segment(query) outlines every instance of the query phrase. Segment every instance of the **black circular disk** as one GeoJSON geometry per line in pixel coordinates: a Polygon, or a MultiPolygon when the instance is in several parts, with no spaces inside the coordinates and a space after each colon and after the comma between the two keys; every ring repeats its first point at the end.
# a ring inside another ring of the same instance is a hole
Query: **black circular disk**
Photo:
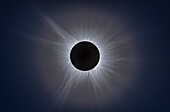
{"type": "Polygon", "coordinates": [[[83,71],[87,71],[92,69],[98,64],[99,60],[100,57],[98,48],[92,43],[87,41],[83,41],[78,43],[72,48],[70,55],[70,57],[71,61],[75,68],[76,68],[83,71]]]}

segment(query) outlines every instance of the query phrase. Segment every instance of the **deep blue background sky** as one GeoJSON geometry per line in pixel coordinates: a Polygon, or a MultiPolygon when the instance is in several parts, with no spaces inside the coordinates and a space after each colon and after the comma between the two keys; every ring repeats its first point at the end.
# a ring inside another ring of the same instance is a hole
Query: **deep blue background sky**
{"type": "MultiPolygon", "coordinates": [[[[110,12],[114,11],[118,7],[123,7],[119,9],[122,11],[127,11],[122,16],[135,27],[137,31],[144,35],[138,39],[138,44],[142,46],[141,50],[143,57],[145,57],[144,67],[139,74],[142,79],[139,83],[138,89],[134,90],[132,95],[120,106],[119,105],[116,107],[107,109],[104,111],[116,111],[120,112],[125,111],[152,112],[150,111],[159,112],[170,112],[170,81],[169,48],[169,44],[170,39],[169,34],[169,24],[170,6],[168,0],[159,1],[141,2],[136,2],[132,1],[128,2],[120,1],[78,1],[57,1],[53,2],[47,1],[38,1],[31,1],[27,2],[19,1],[6,1],[1,3],[1,25],[0,27],[1,31],[0,35],[1,57],[1,96],[1,100],[0,111],[13,111],[21,112],[30,111],[28,112],[37,111],[42,111],[44,105],[46,100],[40,92],[41,90],[41,84],[36,82],[36,81],[30,77],[40,72],[31,67],[32,63],[33,64],[29,58],[30,52],[30,42],[23,38],[19,38],[22,36],[15,33],[15,28],[19,26],[19,24],[29,21],[31,19],[33,19],[37,16],[33,14],[34,10],[31,10],[31,6],[35,4],[45,9],[57,7],[61,8],[66,5],[84,4],[88,4],[96,6],[102,6],[110,12]],[[17,19],[24,16],[25,20],[17,19]]],[[[67,111],[76,111],[70,107],[64,110],[67,111]]]]}

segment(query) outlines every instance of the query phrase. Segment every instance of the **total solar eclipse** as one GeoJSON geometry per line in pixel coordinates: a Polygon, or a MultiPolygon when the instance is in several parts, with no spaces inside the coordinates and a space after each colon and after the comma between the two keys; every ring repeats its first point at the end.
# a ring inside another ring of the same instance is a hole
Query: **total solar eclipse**
{"type": "Polygon", "coordinates": [[[98,64],[99,60],[100,57],[98,48],[92,43],[87,41],[83,41],[78,43],[72,48],[70,55],[71,62],[74,66],[76,68],[83,71],[87,71],[92,69],[98,64]]]}
{"type": "Polygon", "coordinates": [[[42,90],[46,92],[49,98],[48,103],[50,104],[50,108],[54,108],[54,111],[62,111],[62,109],[66,107],[81,108],[85,110],[88,108],[95,110],[101,109],[107,107],[112,103],[116,103],[125,99],[129,95],[125,92],[130,90],[136,84],[133,84],[138,77],[136,73],[137,73],[140,66],[138,66],[140,60],[138,56],[140,56],[138,46],[135,42],[137,38],[133,31],[131,33],[131,27],[127,25],[115,14],[112,14],[104,10],[97,10],[90,7],[86,9],[79,7],[81,8],[65,9],[62,12],[58,11],[54,13],[48,12],[44,13],[44,12],[38,9],[39,18],[40,18],[39,24],[35,25],[34,30],[29,31],[25,33],[34,43],[38,43],[35,45],[36,49],[34,51],[35,55],[35,59],[37,63],[36,67],[38,71],[41,69],[41,73],[34,77],[37,79],[40,78],[42,82],[43,86],[42,90]]]}

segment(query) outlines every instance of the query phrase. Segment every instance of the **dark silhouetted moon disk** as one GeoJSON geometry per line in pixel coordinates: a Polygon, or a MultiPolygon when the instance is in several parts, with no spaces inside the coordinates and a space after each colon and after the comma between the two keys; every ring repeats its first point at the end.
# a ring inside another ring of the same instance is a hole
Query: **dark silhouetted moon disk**
{"type": "Polygon", "coordinates": [[[100,56],[98,48],[92,43],[87,41],[83,41],[78,43],[72,48],[70,55],[71,62],[75,68],[76,68],[83,71],[87,71],[92,69],[98,64],[100,56]]]}

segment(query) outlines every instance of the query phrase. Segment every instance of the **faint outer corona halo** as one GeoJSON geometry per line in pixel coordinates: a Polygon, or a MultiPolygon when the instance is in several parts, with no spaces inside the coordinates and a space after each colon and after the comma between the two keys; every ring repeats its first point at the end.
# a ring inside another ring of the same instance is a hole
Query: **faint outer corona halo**
{"type": "Polygon", "coordinates": [[[68,106],[72,106],[86,108],[92,108],[96,106],[104,108],[111,103],[115,103],[118,101],[123,100],[123,97],[126,97],[126,91],[128,91],[134,86],[133,83],[137,78],[138,66],[139,59],[138,58],[138,46],[135,42],[136,34],[133,33],[130,26],[126,25],[124,21],[115,14],[111,14],[110,12],[103,10],[91,8],[84,9],[80,7],[81,8],[65,9],[61,12],[51,13],[39,11],[38,12],[40,16],[41,23],[41,27],[35,28],[38,29],[37,33],[31,35],[31,38],[41,45],[43,47],[47,49],[43,50],[35,50],[36,58],[38,64],[42,70],[42,74],[40,77],[44,85],[44,90],[51,96],[49,101],[54,103],[54,107],[56,109],[55,104],[59,104],[68,106]]]}

